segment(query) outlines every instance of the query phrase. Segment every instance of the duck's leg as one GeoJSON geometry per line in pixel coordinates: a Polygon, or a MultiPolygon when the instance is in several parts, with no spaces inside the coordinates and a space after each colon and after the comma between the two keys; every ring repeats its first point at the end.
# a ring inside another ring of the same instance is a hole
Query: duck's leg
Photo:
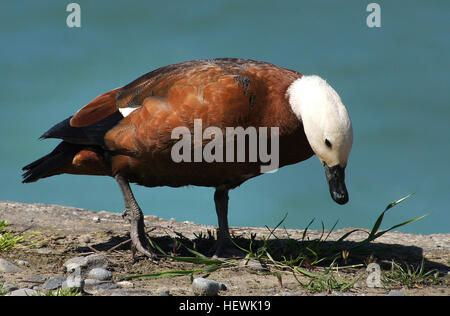
{"type": "Polygon", "coordinates": [[[131,225],[130,234],[131,239],[132,243],[132,251],[136,250],[147,256],[151,258],[157,257],[151,251],[151,246],[150,242],[147,237],[145,232],[144,217],[141,209],[136,201],[132,192],[128,181],[122,175],[118,174],[115,178],[121,190],[124,200],[125,206],[125,210],[122,216],[129,221],[131,225]]]}
{"type": "Polygon", "coordinates": [[[239,257],[243,255],[243,252],[241,251],[232,243],[231,238],[229,231],[228,220],[227,216],[228,214],[228,189],[219,189],[217,187],[214,196],[216,211],[218,218],[218,224],[217,243],[213,249],[214,253],[214,257],[220,257],[224,258],[235,257],[233,256],[239,257]]]}

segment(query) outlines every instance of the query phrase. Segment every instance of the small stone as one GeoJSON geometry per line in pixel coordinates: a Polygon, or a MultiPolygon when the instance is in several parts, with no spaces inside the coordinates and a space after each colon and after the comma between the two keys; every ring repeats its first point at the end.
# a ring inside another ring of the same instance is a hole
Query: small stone
{"type": "Polygon", "coordinates": [[[53,278],[49,278],[42,286],[43,289],[48,290],[54,290],[60,288],[65,280],[67,279],[63,277],[51,277],[53,278]]]}
{"type": "Polygon", "coordinates": [[[117,282],[116,284],[121,287],[124,288],[133,288],[134,286],[134,284],[132,282],[128,281],[119,281],[121,282],[117,282]]]}
{"type": "Polygon", "coordinates": [[[31,275],[24,280],[24,281],[34,283],[43,283],[45,282],[45,278],[44,277],[40,275],[34,274],[35,275],[31,275]]]}
{"type": "Polygon", "coordinates": [[[102,281],[104,281],[111,280],[112,276],[112,272],[103,268],[94,268],[90,270],[88,274],[88,278],[96,279],[102,281]]]}
{"type": "Polygon", "coordinates": [[[94,219],[92,219],[94,223],[99,223],[100,222],[100,218],[96,216],[94,217],[92,218],[94,219]]]}
{"type": "Polygon", "coordinates": [[[21,266],[28,266],[29,264],[29,262],[24,260],[17,260],[17,261],[16,263],[21,266]]]}
{"type": "Polygon", "coordinates": [[[53,251],[49,248],[45,247],[41,248],[40,248],[36,250],[37,253],[42,254],[51,254],[52,252],[53,251]]]}
{"type": "Polygon", "coordinates": [[[35,290],[27,288],[23,288],[21,289],[15,290],[6,295],[9,296],[32,296],[37,294],[38,292],[35,290]]]}
{"type": "Polygon", "coordinates": [[[91,286],[101,284],[102,281],[101,281],[97,279],[96,279],[89,278],[84,280],[85,287],[87,286],[91,286]]]}
{"type": "Polygon", "coordinates": [[[84,274],[85,272],[90,270],[94,268],[106,268],[108,264],[106,256],[99,254],[93,254],[85,257],[79,256],[81,257],[75,257],[68,260],[64,263],[64,266],[69,273],[78,269],[84,274]]]}
{"type": "Polygon", "coordinates": [[[193,281],[192,285],[193,291],[195,295],[204,296],[215,296],[217,295],[219,291],[227,289],[225,285],[216,281],[203,278],[195,278],[193,281]]]}
{"type": "Polygon", "coordinates": [[[84,280],[78,275],[69,275],[69,276],[62,284],[62,289],[83,289],[84,285],[84,280]]]}
{"type": "Polygon", "coordinates": [[[0,259],[0,272],[9,273],[17,273],[22,271],[22,269],[10,262],[5,259],[1,258],[0,259]]]}
{"type": "Polygon", "coordinates": [[[82,289],[86,292],[90,294],[97,295],[101,295],[103,296],[108,295],[108,296],[112,295],[113,291],[119,289],[119,287],[117,284],[110,282],[105,283],[100,281],[91,279],[93,281],[97,281],[100,283],[96,284],[85,284],[85,287],[82,289]]]}
{"type": "Polygon", "coordinates": [[[63,266],[65,267],[68,272],[71,272],[79,268],[83,267],[87,265],[87,261],[86,257],[75,257],[66,261],[63,266]]]}

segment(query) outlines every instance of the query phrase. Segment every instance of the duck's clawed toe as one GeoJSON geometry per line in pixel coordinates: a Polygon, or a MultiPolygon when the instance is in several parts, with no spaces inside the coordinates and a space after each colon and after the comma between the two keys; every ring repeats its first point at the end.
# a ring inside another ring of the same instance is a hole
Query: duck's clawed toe
{"type": "Polygon", "coordinates": [[[133,234],[131,234],[132,238],[131,245],[132,256],[135,261],[135,257],[137,252],[140,253],[153,260],[157,260],[160,258],[154,253],[153,253],[150,241],[148,240],[147,236],[143,235],[139,236],[133,236],[133,234]]]}
{"type": "Polygon", "coordinates": [[[247,253],[240,249],[234,244],[230,241],[232,240],[222,241],[218,240],[216,244],[214,246],[210,251],[210,253],[214,259],[239,259],[244,258],[247,254],[247,253]]]}

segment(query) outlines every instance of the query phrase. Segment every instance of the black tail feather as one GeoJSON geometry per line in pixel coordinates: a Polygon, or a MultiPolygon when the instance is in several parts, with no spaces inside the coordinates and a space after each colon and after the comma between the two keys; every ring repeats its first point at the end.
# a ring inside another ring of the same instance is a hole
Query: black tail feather
{"type": "Polygon", "coordinates": [[[55,138],[64,140],[70,143],[90,145],[93,144],[89,139],[86,134],[82,128],[77,128],[70,126],[70,121],[72,117],[70,117],[65,120],[55,125],[42,135],[39,139],[55,138]]]}
{"type": "Polygon", "coordinates": [[[65,164],[73,159],[74,156],[85,146],[81,145],[72,144],[65,142],[61,142],[52,152],[45,156],[39,159],[24,167],[22,170],[25,171],[22,176],[23,178],[23,183],[28,183],[37,181],[38,179],[46,177],[50,175],[65,164]]]}
{"type": "Polygon", "coordinates": [[[52,152],[28,165],[23,168],[23,183],[27,183],[37,181],[38,179],[53,175],[58,174],[58,169],[70,162],[79,151],[88,146],[93,146],[100,149],[108,150],[104,140],[105,134],[119,122],[124,116],[118,111],[109,116],[91,125],[84,127],[72,127],[70,124],[71,117],[55,125],[40,137],[40,139],[55,138],[64,140],[52,152]]]}
{"type": "Polygon", "coordinates": [[[57,138],[73,144],[94,145],[98,145],[107,150],[104,140],[105,134],[120,121],[124,118],[121,113],[118,111],[113,114],[91,125],[84,127],[73,127],[69,124],[72,117],[70,117],[54,126],[40,137],[40,139],[53,138],[57,138]]]}

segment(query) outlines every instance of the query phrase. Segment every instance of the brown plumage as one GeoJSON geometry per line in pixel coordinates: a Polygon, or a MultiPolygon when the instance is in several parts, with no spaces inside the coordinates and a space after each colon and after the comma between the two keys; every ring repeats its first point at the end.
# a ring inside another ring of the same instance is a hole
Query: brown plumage
{"type": "MultiPolygon", "coordinates": [[[[242,174],[259,174],[259,164],[203,163],[174,163],[170,156],[170,149],[177,140],[171,139],[171,131],[176,127],[185,126],[193,130],[194,119],[202,119],[203,127],[214,126],[221,128],[224,132],[227,126],[264,126],[269,127],[276,126],[280,127],[280,166],[295,163],[308,158],[313,154],[306,139],[300,122],[288,106],[285,94],[287,87],[302,74],[266,63],[234,59],[219,59],[189,62],[164,67],[144,75],[126,86],[107,93],[95,99],[76,113],[70,122],[71,126],[78,127],[91,125],[95,119],[100,120],[112,114],[112,108],[138,107],[137,109],[106,133],[105,142],[109,150],[115,153],[111,158],[111,171],[105,175],[124,173],[129,180],[147,186],[174,186],[195,185],[215,187],[226,184],[234,187],[242,183],[242,174]],[[294,148],[289,145],[294,140],[303,140],[303,144],[294,148]]],[[[99,172],[92,169],[90,160],[84,173],[99,172]]]]}
{"type": "Polygon", "coordinates": [[[201,119],[203,129],[212,126],[219,127],[225,136],[225,127],[279,127],[279,167],[305,160],[314,154],[308,142],[301,122],[293,112],[288,102],[287,88],[303,74],[267,63],[242,59],[225,58],[219,59],[191,61],[160,68],[144,75],[127,85],[101,95],[82,108],[72,117],[51,128],[42,138],[59,138],[63,140],[58,150],[25,167],[24,182],[32,182],[42,178],[64,173],[112,176],[116,178],[124,194],[127,215],[135,222],[136,235],[133,241],[144,254],[149,245],[143,236],[143,223],[139,218],[140,209],[134,212],[135,201],[127,187],[130,181],[149,187],[197,185],[217,188],[215,198],[219,221],[219,243],[216,255],[221,253],[229,237],[226,217],[228,190],[234,188],[250,178],[259,175],[261,162],[232,163],[220,162],[174,162],[171,158],[171,148],[179,140],[170,138],[173,128],[184,126],[193,132],[195,119],[201,119]],[[125,109],[137,108],[125,117],[119,111],[125,109]]]}

